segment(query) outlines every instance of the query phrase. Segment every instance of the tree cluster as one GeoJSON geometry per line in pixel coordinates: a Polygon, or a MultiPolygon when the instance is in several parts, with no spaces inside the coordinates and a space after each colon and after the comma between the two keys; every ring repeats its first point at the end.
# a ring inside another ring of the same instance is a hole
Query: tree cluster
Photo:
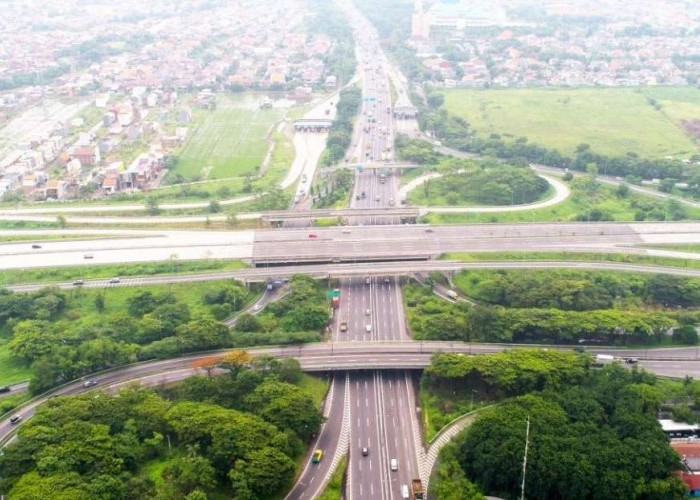
{"type": "Polygon", "coordinates": [[[432,297],[428,288],[408,287],[406,295],[411,328],[417,339],[496,342],[572,344],[601,343],[612,345],[647,344],[661,341],[670,329],[678,324],[675,315],[653,311],[608,309],[581,311],[571,311],[552,308],[506,308],[486,305],[472,307],[465,303],[452,304],[432,297]]]}
{"type": "Polygon", "coordinates": [[[305,277],[294,277],[290,284],[292,291],[286,298],[272,304],[262,317],[243,316],[239,329],[233,331],[219,321],[244,308],[249,297],[247,290],[239,283],[212,284],[199,299],[203,307],[192,313],[188,304],[177,300],[172,293],[138,289],[126,298],[123,311],[104,313],[109,296],[99,292],[94,298],[94,309],[99,314],[86,314],[85,305],[74,304],[65,292],[49,288],[29,294],[0,291],[0,326],[5,324],[12,334],[9,344],[11,355],[32,366],[34,374],[29,388],[35,394],[86,375],[139,360],[164,359],[196,351],[256,345],[299,343],[317,341],[321,331],[329,320],[329,313],[323,292],[316,282],[305,277]]]}
{"type": "Polygon", "coordinates": [[[500,399],[524,394],[534,391],[540,391],[546,388],[559,388],[567,385],[580,383],[586,374],[591,361],[588,356],[570,352],[549,351],[530,349],[506,352],[485,356],[467,356],[443,353],[434,355],[430,366],[424,371],[422,384],[429,388],[448,387],[456,391],[474,389],[478,391],[481,399],[500,399]]]}
{"type": "Polygon", "coordinates": [[[659,305],[671,307],[696,307],[700,305],[700,280],[678,276],[664,275],[628,274],[605,272],[589,272],[570,270],[549,270],[545,271],[525,271],[465,272],[456,279],[470,296],[477,300],[491,304],[517,308],[551,308],[580,311],[611,308],[621,304],[635,306],[644,304],[659,305]]]}
{"type": "Polygon", "coordinates": [[[128,389],[113,397],[100,393],[56,399],[41,407],[33,419],[21,427],[18,441],[7,449],[0,459],[0,491],[17,500],[51,499],[168,500],[202,500],[215,491],[226,491],[229,496],[251,500],[270,497],[289,485],[296,469],[295,460],[303,450],[303,442],[318,429],[322,418],[311,397],[303,390],[287,381],[298,377],[299,367],[272,360],[260,360],[241,365],[231,364],[228,373],[217,379],[196,377],[171,390],[176,397],[167,399],[148,390],[128,389]],[[157,478],[143,473],[143,466],[150,463],[164,463],[157,478]]]}
{"type": "Polygon", "coordinates": [[[467,175],[453,174],[429,181],[431,189],[435,189],[449,200],[450,205],[473,203],[489,205],[505,205],[530,203],[539,199],[547,190],[549,185],[546,180],[538,176],[531,169],[512,167],[501,167],[478,172],[467,175]]]}
{"type": "Polygon", "coordinates": [[[326,142],[326,152],[324,158],[325,166],[330,166],[341,160],[351,143],[354,125],[354,120],[359,110],[362,99],[361,91],[358,87],[354,86],[343,89],[340,93],[337,105],[337,111],[326,142]]]}
{"type": "Polygon", "coordinates": [[[654,385],[653,376],[635,371],[629,372],[617,365],[588,373],[582,384],[572,384],[519,397],[487,412],[458,437],[456,443],[456,458],[466,476],[486,492],[507,498],[519,496],[522,477],[522,462],[528,418],[530,425],[525,497],[529,498],[550,499],[602,499],[619,498],[678,499],[685,495],[685,486],[670,473],[680,467],[679,457],[671,448],[656,419],[661,400],[661,393],[654,385]]]}

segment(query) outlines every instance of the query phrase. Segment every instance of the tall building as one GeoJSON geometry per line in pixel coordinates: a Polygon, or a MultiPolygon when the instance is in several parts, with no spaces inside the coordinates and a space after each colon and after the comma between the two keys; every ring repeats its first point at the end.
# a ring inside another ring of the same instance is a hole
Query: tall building
{"type": "Polygon", "coordinates": [[[441,0],[436,2],[426,10],[422,0],[415,0],[412,21],[412,38],[416,40],[426,40],[438,33],[459,34],[466,28],[477,27],[498,26],[507,24],[507,18],[504,9],[496,3],[488,0],[441,0]]]}
{"type": "Polygon", "coordinates": [[[427,14],[422,0],[415,0],[414,5],[414,12],[412,16],[412,39],[417,40],[428,40],[430,33],[430,27],[427,14]]]}

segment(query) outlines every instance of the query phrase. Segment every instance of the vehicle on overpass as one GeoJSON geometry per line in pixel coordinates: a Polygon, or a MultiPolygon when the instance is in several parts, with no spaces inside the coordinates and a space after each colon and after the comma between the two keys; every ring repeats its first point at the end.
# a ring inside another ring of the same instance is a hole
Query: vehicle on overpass
{"type": "Polygon", "coordinates": [[[322,459],[324,454],[322,450],[318,449],[316,451],[315,449],[312,459],[312,463],[316,464],[320,463],[322,459]]]}

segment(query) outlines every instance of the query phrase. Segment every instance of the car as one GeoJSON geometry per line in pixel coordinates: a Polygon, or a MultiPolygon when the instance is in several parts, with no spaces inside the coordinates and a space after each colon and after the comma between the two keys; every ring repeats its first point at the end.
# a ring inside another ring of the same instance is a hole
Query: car
{"type": "Polygon", "coordinates": [[[398,469],[398,461],[396,458],[392,458],[390,462],[390,465],[391,471],[397,471],[398,469]]]}
{"type": "Polygon", "coordinates": [[[410,497],[408,485],[404,484],[401,488],[401,498],[404,499],[410,499],[410,497]]]}
{"type": "Polygon", "coordinates": [[[343,233],[341,234],[351,234],[351,230],[347,229],[343,229],[341,232],[343,233]]]}
{"type": "Polygon", "coordinates": [[[3,386],[1,387],[0,388],[0,393],[6,393],[11,391],[11,387],[9,386],[3,386]]]}
{"type": "Polygon", "coordinates": [[[324,454],[322,450],[318,449],[314,451],[312,459],[312,463],[316,464],[320,463],[322,459],[324,454]]]}
{"type": "Polygon", "coordinates": [[[84,259],[92,259],[94,258],[94,254],[90,254],[90,253],[88,254],[84,254],[84,259]]]}
{"type": "Polygon", "coordinates": [[[358,195],[360,194],[356,195],[355,199],[358,200],[360,200],[360,195],[358,195]]]}
{"type": "Polygon", "coordinates": [[[254,311],[258,311],[262,308],[261,304],[255,304],[253,308],[254,311]]]}
{"type": "Polygon", "coordinates": [[[84,285],[84,281],[81,279],[73,282],[73,286],[80,286],[84,285]]]}
{"type": "Polygon", "coordinates": [[[18,415],[16,415],[12,417],[11,416],[10,423],[14,425],[18,423],[22,420],[22,416],[18,415]]]}
{"type": "Polygon", "coordinates": [[[312,239],[316,239],[318,237],[315,233],[311,233],[307,236],[312,239]]]}
{"type": "Polygon", "coordinates": [[[41,245],[37,244],[32,244],[31,247],[33,249],[41,249],[42,247],[41,245]]]}
{"type": "Polygon", "coordinates": [[[365,457],[369,455],[369,448],[367,447],[363,447],[361,453],[362,451],[362,456],[366,456],[365,457]]]}
{"type": "Polygon", "coordinates": [[[394,206],[395,203],[393,199],[390,199],[389,201],[389,205],[392,206],[394,206]]]}
{"type": "Polygon", "coordinates": [[[368,276],[368,278],[366,278],[365,283],[367,285],[371,284],[371,280],[368,276]]]}
{"type": "Polygon", "coordinates": [[[371,324],[367,324],[365,328],[366,332],[368,333],[372,331],[372,326],[371,324]]]}
{"type": "Polygon", "coordinates": [[[111,278],[109,281],[110,284],[117,284],[121,281],[119,277],[113,277],[115,278],[111,278]]]}
{"type": "Polygon", "coordinates": [[[383,281],[385,284],[389,284],[390,283],[390,279],[387,277],[385,277],[383,281]]]}
{"type": "Polygon", "coordinates": [[[92,387],[97,385],[98,383],[96,380],[92,379],[88,380],[85,380],[83,383],[83,387],[86,388],[92,387]]]}
{"type": "Polygon", "coordinates": [[[424,230],[426,231],[424,232],[428,233],[432,233],[434,232],[433,229],[428,228],[424,230]]]}
{"type": "Polygon", "coordinates": [[[361,194],[361,198],[363,198],[363,200],[366,196],[365,192],[363,191],[361,194]]]}
{"type": "Polygon", "coordinates": [[[628,364],[636,364],[638,363],[638,359],[636,358],[625,358],[625,363],[628,364]]]}
{"type": "Polygon", "coordinates": [[[380,200],[380,196],[376,196],[375,199],[375,201],[379,202],[380,200]]]}
{"type": "Polygon", "coordinates": [[[371,310],[370,309],[366,309],[365,311],[365,315],[368,316],[372,315],[371,314],[371,310]]]}

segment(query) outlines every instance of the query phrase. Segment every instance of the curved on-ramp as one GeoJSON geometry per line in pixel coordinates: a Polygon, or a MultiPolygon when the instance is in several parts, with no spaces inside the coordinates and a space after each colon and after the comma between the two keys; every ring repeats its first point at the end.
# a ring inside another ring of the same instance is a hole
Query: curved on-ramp
{"type": "MultiPolygon", "coordinates": [[[[446,207],[424,206],[419,207],[422,213],[491,213],[508,212],[525,211],[541,209],[553,206],[561,203],[568,199],[571,193],[569,188],[563,181],[537,171],[537,175],[545,179],[554,190],[554,194],[545,200],[527,204],[503,206],[462,206],[446,207]]],[[[409,193],[428,181],[434,179],[443,177],[445,174],[437,172],[430,172],[411,181],[399,189],[399,195],[401,199],[405,199],[409,193]]]]}

